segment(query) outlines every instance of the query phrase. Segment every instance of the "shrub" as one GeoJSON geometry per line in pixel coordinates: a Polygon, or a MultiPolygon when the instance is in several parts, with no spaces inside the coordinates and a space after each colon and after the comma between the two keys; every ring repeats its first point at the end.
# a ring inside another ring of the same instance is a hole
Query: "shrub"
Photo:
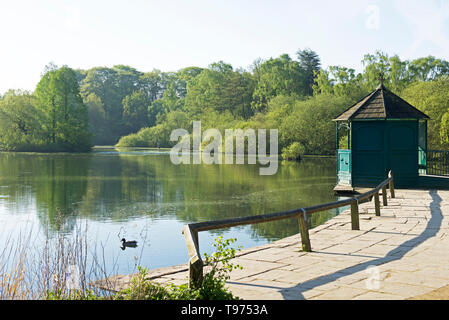
{"type": "Polygon", "coordinates": [[[238,299],[228,290],[225,287],[226,282],[230,277],[229,273],[235,269],[242,269],[241,266],[232,264],[230,260],[234,258],[236,252],[234,248],[228,248],[230,244],[234,243],[237,239],[229,239],[223,240],[222,236],[219,236],[213,245],[215,247],[216,251],[210,255],[205,254],[205,265],[211,269],[203,277],[202,285],[197,290],[197,299],[204,300],[229,300],[238,299]]]}
{"type": "Polygon", "coordinates": [[[92,290],[71,290],[67,292],[62,289],[58,289],[53,291],[48,292],[46,296],[46,300],[102,300],[105,298],[95,294],[92,290]]]}
{"type": "Polygon", "coordinates": [[[139,273],[131,280],[131,286],[127,289],[118,293],[114,298],[118,300],[233,300],[238,299],[225,286],[226,282],[229,278],[229,273],[235,269],[241,269],[241,266],[233,264],[229,261],[235,257],[236,249],[227,247],[236,241],[236,239],[229,239],[223,240],[221,236],[215,239],[214,246],[216,250],[212,255],[205,254],[205,266],[210,270],[204,274],[201,285],[197,287],[187,285],[189,284],[177,285],[172,284],[166,285],[156,283],[150,280],[147,274],[148,269],[139,267],[139,273]]]}
{"type": "Polygon", "coordinates": [[[148,270],[139,266],[138,269],[138,274],[132,278],[130,287],[123,291],[118,293],[116,297],[117,300],[166,300],[170,298],[169,290],[164,286],[160,284],[154,282],[149,279],[147,275],[148,270]]]}
{"type": "Polygon", "coordinates": [[[286,160],[296,160],[296,161],[300,160],[302,154],[303,155],[305,151],[305,150],[304,146],[300,143],[298,142],[294,142],[288,147],[283,148],[282,153],[282,158],[286,160]]]}

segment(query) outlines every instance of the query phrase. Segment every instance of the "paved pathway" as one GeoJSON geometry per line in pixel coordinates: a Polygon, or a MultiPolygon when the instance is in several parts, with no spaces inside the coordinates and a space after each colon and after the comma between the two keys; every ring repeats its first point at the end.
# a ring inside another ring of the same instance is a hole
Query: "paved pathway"
{"type": "MultiPolygon", "coordinates": [[[[449,191],[402,190],[397,188],[395,200],[388,197],[388,206],[381,208],[381,217],[375,217],[373,201],[360,205],[360,231],[351,230],[350,214],[349,209],[322,225],[310,230],[311,245],[313,252],[301,252],[299,234],[269,244],[243,250],[233,261],[243,266],[243,270],[232,271],[228,286],[235,295],[243,299],[403,299],[423,296],[449,284],[449,191]]],[[[187,278],[187,266],[183,265],[151,271],[152,278],[159,282],[185,283],[187,278]]],[[[131,275],[119,276],[109,278],[111,285],[117,289],[126,287],[131,275]]]]}

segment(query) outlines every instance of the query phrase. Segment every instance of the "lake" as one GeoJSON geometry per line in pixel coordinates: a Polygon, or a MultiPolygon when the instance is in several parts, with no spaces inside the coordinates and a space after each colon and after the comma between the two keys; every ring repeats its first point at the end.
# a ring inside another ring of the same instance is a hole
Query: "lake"
{"type": "MultiPolygon", "coordinates": [[[[96,147],[92,153],[78,154],[0,153],[0,254],[11,240],[32,234],[33,248],[38,248],[40,243],[57,239],[56,235],[72,236],[80,226],[84,226],[87,239],[87,250],[100,254],[106,265],[112,266],[109,272],[125,274],[135,272],[138,264],[150,269],[186,263],[189,259],[184,238],[181,232],[184,225],[188,223],[269,213],[334,201],[337,199],[332,190],[336,182],[335,158],[306,158],[299,162],[280,162],[277,174],[270,176],[260,176],[258,165],[192,165],[175,165],[171,163],[168,151],[149,149],[137,149],[117,150],[107,147],[96,147]],[[120,249],[120,238],[138,241],[138,248],[120,249]]],[[[263,244],[298,233],[298,224],[296,218],[266,223],[199,233],[201,252],[212,252],[213,239],[222,234],[226,238],[237,238],[236,245],[245,248],[263,244]]],[[[336,210],[314,214],[309,223],[315,227],[337,214],[336,210]]]]}

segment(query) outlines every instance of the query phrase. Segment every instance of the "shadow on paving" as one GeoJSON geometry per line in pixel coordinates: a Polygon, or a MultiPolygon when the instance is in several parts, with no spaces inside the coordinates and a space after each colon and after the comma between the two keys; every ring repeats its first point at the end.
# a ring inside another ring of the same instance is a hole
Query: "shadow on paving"
{"type": "Polygon", "coordinates": [[[431,218],[428,222],[423,232],[417,236],[403,243],[396,248],[387,253],[384,257],[374,259],[346,268],[337,271],[333,273],[328,274],[312,279],[289,288],[281,288],[277,287],[260,285],[238,283],[241,285],[279,289],[280,292],[285,300],[294,299],[300,300],[305,299],[304,295],[302,293],[312,289],[332,282],[340,278],[366,270],[368,267],[381,265],[387,263],[399,260],[410,251],[430,238],[434,237],[440,229],[443,217],[441,211],[440,204],[442,200],[435,189],[428,192],[432,196],[432,201],[430,205],[431,214],[431,218]]]}

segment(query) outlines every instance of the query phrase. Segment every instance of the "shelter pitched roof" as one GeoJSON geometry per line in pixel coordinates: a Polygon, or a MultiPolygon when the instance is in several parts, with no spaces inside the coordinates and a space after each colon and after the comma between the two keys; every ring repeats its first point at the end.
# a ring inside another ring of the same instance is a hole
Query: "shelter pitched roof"
{"type": "Polygon", "coordinates": [[[335,118],[333,121],[370,119],[430,119],[427,115],[420,111],[398,96],[391,92],[381,83],[374,91],[359,101],[335,118]]]}

